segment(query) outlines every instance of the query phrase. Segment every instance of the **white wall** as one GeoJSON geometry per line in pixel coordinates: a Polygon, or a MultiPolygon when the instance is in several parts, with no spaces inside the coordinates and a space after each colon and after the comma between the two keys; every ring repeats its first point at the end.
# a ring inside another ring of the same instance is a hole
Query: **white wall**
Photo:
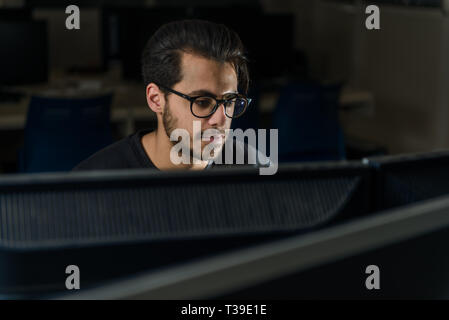
{"type": "Polygon", "coordinates": [[[357,133],[387,145],[393,153],[426,151],[442,148],[449,148],[448,125],[448,116],[449,72],[447,60],[449,56],[448,45],[449,39],[448,18],[439,9],[432,9],[397,7],[381,7],[381,30],[369,31],[361,27],[355,35],[354,55],[356,58],[352,82],[352,86],[373,91],[376,101],[375,115],[371,118],[355,118],[345,124],[349,132],[357,133]]]}
{"type": "Polygon", "coordinates": [[[437,8],[427,8],[396,6],[381,6],[381,31],[368,31],[365,27],[365,8],[370,2],[356,1],[353,6],[343,2],[319,0],[263,0],[264,6],[272,11],[285,11],[296,12],[296,47],[304,50],[308,56],[313,77],[326,81],[346,81],[355,88],[373,92],[375,100],[374,114],[370,116],[362,113],[342,113],[342,121],[347,135],[375,142],[387,146],[391,153],[400,153],[426,151],[449,147],[449,17],[437,8]]]}

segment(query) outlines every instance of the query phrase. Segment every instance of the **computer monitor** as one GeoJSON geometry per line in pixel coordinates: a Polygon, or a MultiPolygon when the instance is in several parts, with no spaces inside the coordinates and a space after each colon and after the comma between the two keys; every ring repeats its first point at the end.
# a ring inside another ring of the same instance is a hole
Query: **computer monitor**
{"type": "Polygon", "coordinates": [[[406,155],[373,157],[366,160],[369,165],[378,171],[376,173],[375,185],[377,197],[376,201],[377,205],[376,210],[382,210],[405,205],[443,195],[449,194],[449,151],[439,151],[437,152],[423,153],[406,155]]]}
{"type": "Polygon", "coordinates": [[[151,36],[159,27],[166,23],[176,20],[188,18],[186,8],[180,7],[166,7],[162,6],[148,7],[132,7],[114,6],[114,7],[102,7],[102,27],[104,68],[108,70],[110,61],[116,60],[120,61],[122,65],[122,77],[127,80],[142,81],[141,70],[141,62],[143,49],[151,36]]]}
{"type": "Polygon", "coordinates": [[[0,295],[6,296],[31,297],[65,290],[65,267],[77,264],[82,274],[82,287],[88,288],[109,280],[127,276],[146,270],[155,270],[223,252],[318,229],[371,213],[371,170],[360,162],[282,165],[274,176],[261,176],[257,169],[244,167],[215,169],[198,172],[164,172],[149,170],[100,171],[57,174],[12,175],[0,177],[0,295]]]}
{"type": "Polygon", "coordinates": [[[48,78],[48,58],[47,35],[46,23],[43,21],[4,21],[0,20],[0,39],[1,43],[5,44],[0,51],[0,85],[17,85],[47,82],[48,78]]]}
{"type": "Polygon", "coordinates": [[[449,196],[406,207],[388,211],[314,232],[235,251],[161,270],[144,273],[89,290],[62,294],[51,297],[61,299],[224,299],[233,301],[240,299],[436,299],[449,299],[449,260],[447,255],[449,235],[449,196]]]}
{"type": "Polygon", "coordinates": [[[49,68],[57,74],[61,72],[77,73],[79,75],[88,74],[92,75],[101,71],[102,65],[101,24],[101,12],[98,7],[84,6],[80,3],[64,3],[64,1],[58,1],[59,5],[55,7],[43,5],[41,6],[37,5],[33,11],[33,18],[46,21],[47,26],[49,49],[49,68]],[[80,10],[80,29],[66,29],[66,21],[69,15],[65,13],[66,7],[70,4],[75,4],[79,6],[80,10]]]}
{"type": "Polygon", "coordinates": [[[294,51],[294,24],[295,22],[293,14],[269,13],[264,13],[261,7],[257,6],[230,6],[228,7],[197,7],[194,11],[194,17],[200,19],[209,20],[218,23],[224,24],[235,31],[241,39],[246,49],[250,67],[251,77],[256,80],[284,76],[291,67],[292,59],[294,51]]]}
{"type": "Polygon", "coordinates": [[[109,67],[107,62],[116,59],[122,62],[123,78],[131,80],[141,80],[141,56],[145,45],[151,36],[159,27],[168,22],[184,19],[201,19],[224,24],[238,33],[247,50],[252,78],[270,78],[284,75],[289,70],[294,50],[293,40],[294,28],[294,14],[264,14],[259,6],[247,6],[207,7],[203,6],[191,7],[184,7],[174,6],[172,7],[136,8],[128,7],[103,7],[102,21],[103,39],[103,49],[105,68],[109,67]]]}
{"type": "Polygon", "coordinates": [[[31,9],[29,8],[0,8],[0,22],[9,21],[28,21],[32,19],[31,9]]]}

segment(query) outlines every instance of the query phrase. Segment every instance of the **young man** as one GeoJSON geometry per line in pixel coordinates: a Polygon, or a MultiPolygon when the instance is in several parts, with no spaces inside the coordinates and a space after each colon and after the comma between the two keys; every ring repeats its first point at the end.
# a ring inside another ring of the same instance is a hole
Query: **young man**
{"type": "Polygon", "coordinates": [[[197,20],[184,20],[163,25],[149,40],[143,52],[142,65],[143,78],[146,86],[146,97],[148,106],[157,116],[157,129],[140,131],[105,148],[79,164],[74,170],[142,168],[156,168],[161,170],[180,169],[202,170],[216,166],[212,158],[224,157],[221,152],[226,139],[225,133],[230,127],[232,119],[243,114],[250,101],[245,95],[248,89],[249,80],[247,64],[242,43],[238,35],[223,25],[197,20]],[[179,143],[189,152],[191,161],[174,162],[170,155],[174,146],[179,143]],[[190,135],[188,139],[171,140],[170,137],[175,129],[182,129],[190,135]],[[214,150],[210,159],[201,156],[204,149],[208,144],[213,144],[214,150]],[[216,134],[204,141],[204,132],[209,129],[214,129],[216,134]],[[194,148],[194,139],[200,142],[200,148],[194,148]],[[201,124],[201,131],[195,130],[194,121],[197,127],[201,124]]]}

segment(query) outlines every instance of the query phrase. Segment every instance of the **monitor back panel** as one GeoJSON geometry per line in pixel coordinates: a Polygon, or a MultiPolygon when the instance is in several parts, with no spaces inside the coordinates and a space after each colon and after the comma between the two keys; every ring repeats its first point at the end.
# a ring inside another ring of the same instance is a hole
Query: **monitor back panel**
{"type": "Polygon", "coordinates": [[[449,194],[449,152],[436,152],[424,154],[388,157],[382,157],[370,159],[371,166],[377,170],[376,175],[375,183],[377,210],[383,210],[413,203],[449,194]]]}
{"type": "Polygon", "coordinates": [[[181,262],[294,234],[299,234],[372,212],[370,200],[371,170],[360,165],[282,166],[275,176],[260,176],[255,169],[222,170],[194,173],[154,173],[150,171],[127,172],[98,175],[89,173],[22,176],[0,179],[0,293],[18,293],[35,292],[64,290],[66,276],[65,267],[74,263],[82,269],[84,286],[94,285],[102,281],[150,269],[155,269],[181,262]]]}

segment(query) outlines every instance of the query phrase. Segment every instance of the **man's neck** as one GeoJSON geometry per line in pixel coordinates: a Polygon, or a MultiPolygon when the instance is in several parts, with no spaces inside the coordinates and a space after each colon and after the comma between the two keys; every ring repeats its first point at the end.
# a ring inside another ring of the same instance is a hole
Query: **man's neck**
{"type": "Polygon", "coordinates": [[[174,164],[170,159],[170,152],[173,145],[167,136],[165,132],[158,127],[158,129],[144,135],[141,140],[144,149],[147,155],[156,167],[161,170],[174,170],[178,169],[185,170],[200,170],[205,169],[208,164],[208,161],[202,161],[198,164],[192,164],[192,160],[190,164],[184,164],[182,163],[178,165],[174,164]]]}

